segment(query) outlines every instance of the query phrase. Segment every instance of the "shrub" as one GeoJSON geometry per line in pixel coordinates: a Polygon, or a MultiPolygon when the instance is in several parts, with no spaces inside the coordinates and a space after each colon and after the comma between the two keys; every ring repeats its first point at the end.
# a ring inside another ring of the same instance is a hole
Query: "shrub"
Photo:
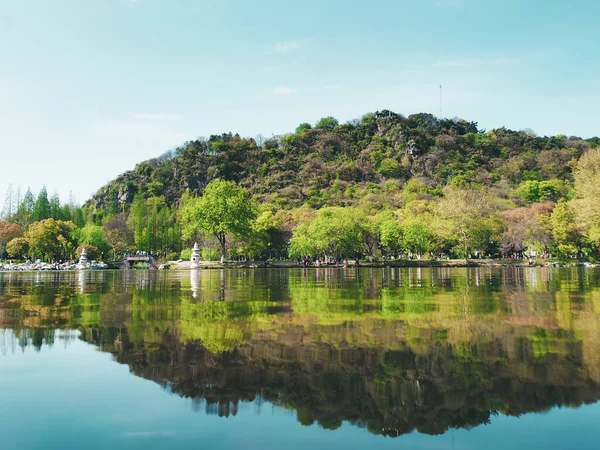
{"type": "Polygon", "coordinates": [[[220,258],[220,254],[218,250],[214,248],[210,248],[204,247],[201,252],[201,256],[202,260],[207,261],[212,261],[217,260],[217,262],[220,258]]]}
{"type": "MultiPolygon", "coordinates": [[[[179,253],[171,252],[173,253],[168,253],[166,256],[167,261],[175,261],[181,258],[179,253]]],[[[190,252],[191,254],[191,251],[190,252]]]]}

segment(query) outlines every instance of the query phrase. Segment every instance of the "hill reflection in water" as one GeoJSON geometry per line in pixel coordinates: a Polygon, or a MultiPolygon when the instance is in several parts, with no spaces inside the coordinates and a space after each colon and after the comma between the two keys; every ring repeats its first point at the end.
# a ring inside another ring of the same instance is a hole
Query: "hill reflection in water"
{"type": "MultiPolygon", "coordinates": [[[[479,268],[465,269],[324,269],[166,272],[105,272],[0,274],[0,328],[13,330],[0,341],[3,352],[52,344],[58,330],[78,330],[78,337],[113,355],[117,362],[128,365],[133,374],[156,382],[175,394],[192,399],[207,412],[226,417],[236,414],[241,401],[266,401],[295,411],[299,422],[306,425],[318,422],[323,428],[337,429],[344,420],[378,434],[396,436],[416,430],[429,434],[440,434],[451,428],[468,428],[488,423],[493,414],[519,415],[564,405],[574,407],[600,399],[600,357],[597,350],[600,342],[600,272],[588,269],[479,268]]],[[[77,339],[74,334],[62,331],[61,340],[77,339]]]]}

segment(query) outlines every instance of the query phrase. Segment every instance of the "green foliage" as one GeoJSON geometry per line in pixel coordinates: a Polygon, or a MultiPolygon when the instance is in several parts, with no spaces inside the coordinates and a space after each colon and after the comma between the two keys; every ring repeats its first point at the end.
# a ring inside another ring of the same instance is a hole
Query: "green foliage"
{"type": "Polygon", "coordinates": [[[252,224],[257,214],[257,209],[247,190],[236,186],[234,182],[217,179],[210,182],[205,188],[202,196],[198,198],[191,198],[183,204],[181,212],[184,237],[190,238],[198,231],[207,236],[214,236],[219,241],[222,259],[226,257],[227,247],[226,237],[229,233],[234,237],[244,237],[250,235],[252,228],[252,224]]]}
{"type": "Polygon", "coordinates": [[[47,191],[45,187],[43,187],[38,195],[33,211],[33,221],[40,221],[51,217],[50,203],[48,198],[47,191]]]}
{"type": "Polygon", "coordinates": [[[297,134],[301,134],[308,130],[309,130],[313,127],[308,123],[302,123],[296,128],[295,133],[297,134]]]}
{"type": "Polygon", "coordinates": [[[434,241],[433,234],[427,226],[427,225],[417,218],[411,218],[403,223],[403,235],[402,240],[404,249],[418,255],[419,257],[430,250],[434,250],[434,241]]]}
{"type": "Polygon", "coordinates": [[[598,253],[600,250],[600,146],[585,153],[578,162],[575,172],[575,186],[577,194],[577,199],[572,202],[572,207],[575,213],[581,232],[585,234],[587,239],[595,248],[598,253]]]}
{"type": "Polygon", "coordinates": [[[323,118],[319,120],[315,126],[317,128],[331,131],[335,129],[339,124],[338,120],[333,117],[329,116],[323,118]]]}
{"type": "Polygon", "coordinates": [[[33,223],[28,229],[25,236],[29,245],[29,250],[32,256],[56,261],[68,259],[72,257],[76,248],[75,225],[71,222],[57,221],[51,218],[33,223]]]}
{"type": "Polygon", "coordinates": [[[130,211],[128,222],[129,227],[133,230],[133,234],[135,246],[136,249],[140,249],[147,250],[147,223],[148,211],[146,201],[142,195],[138,194],[134,198],[130,211]]]}
{"type": "MultiPolygon", "coordinates": [[[[361,253],[426,253],[429,249],[464,257],[477,251],[491,253],[501,244],[505,249],[532,246],[546,250],[553,246],[552,238],[532,214],[500,219],[496,212],[510,210],[526,203],[569,201],[585,238],[584,249],[594,251],[600,258],[600,211],[591,192],[594,178],[593,147],[596,141],[563,136],[540,137],[529,131],[517,131],[501,128],[483,132],[476,123],[460,119],[439,119],[429,114],[415,114],[407,117],[388,111],[379,111],[342,125],[332,117],[322,118],[313,128],[307,123],[300,124],[293,133],[273,137],[261,143],[230,133],[210,136],[208,140],[191,141],[155,159],[144,161],[103,188],[80,210],[71,208],[72,220],[82,229],[88,222],[102,227],[124,213],[128,226],[113,228],[114,239],[104,238],[117,254],[129,249],[178,253],[202,236],[216,236],[223,255],[229,246],[238,255],[264,259],[287,255],[290,236],[300,221],[278,213],[308,207],[315,210],[342,207],[361,210],[358,221],[362,228],[361,253]],[[224,215],[222,230],[216,230],[217,217],[200,227],[196,217],[198,197],[216,180],[232,183],[246,190],[247,198],[269,207],[251,214],[242,231],[233,231],[235,223],[224,215]],[[488,208],[464,206],[451,191],[479,192],[488,208]],[[395,223],[385,214],[396,213],[395,223]],[[573,169],[577,178],[573,189],[573,169]]],[[[296,250],[317,251],[312,236],[305,231],[302,224],[292,240],[296,250]]],[[[23,205],[15,216],[22,228],[31,223],[34,208],[23,205]]]]}
{"type": "Polygon", "coordinates": [[[571,187],[569,183],[562,180],[553,179],[555,180],[535,181],[531,180],[525,181],[516,189],[515,193],[525,200],[535,203],[546,201],[557,201],[568,197],[571,187]]]}
{"type": "Polygon", "coordinates": [[[104,233],[103,228],[97,225],[92,224],[88,224],[81,228],[76,230],[75,233],[77,241],[80,246],[87,245],[95,247],[100,253],[108,252],[109,248],[108,244],[104,239],[104,233]]]}
{"type": "Polygon", "coordinates": [[[440,236],[449,244],[455,243],[454,251],[465,258],[477,251],[486,251],[494,232],[494,223],[493,214],[495,209],[488,196],[482,191],[470,188],[448,187],[445,191],[445,197],[440,202],[437,209],[437,217],[439,221],[437,225],[440,236]]]}
{"type": "Polygon", "coordinates": [[[191,248],[185,248],[181,251],[180,258],[185,261],[189,261],[191,260],[192,250],[191,248]]]}
{"type": "Polygon", "coordinates": [[[11,258],[20,259],[24,258],[29,252],[29,243],[27,239],[21,237],[19,238],[15,238],[10,241],[6,246],[6,251],[11,258]]]}
{"type": "Polygon", "coordinates": [[[216,261],[219,259],[220,255],[219,250],[215,248],[203,247],[201,251],[201,259],[205,261],[216,261]]]}
{"type": "Polygon", "coordinates": [[[390,158],[386,158],[381,161],[379,168],[379,173],[388,178],[400,178],[403,174],[403,170],[400,164],[397,160],[390,158]]]}
{"type": "Polygon", "coordinates": [[[324,254],[336,257],[356,257],[363,253],[363,242],[365,229],[357,211],[351,208],[340,208],[333,207],[321,209],[318,213],[316,218],[310,222],[299,225],[294,231],[290,240],[289,253],[291,257],[299,257],[306,255],[324,254]]]}
{"type": "Polygon", "coordinates": [[[549,224],[554,241],[555,246],[559,254],[566,256],[579,255],[584,245],[584,237],[580,225],[576,221],[576,215],[572,207],[566,202],[562,201],[557,204],[549,218],[549,224]]]}
{"type": "Polygon", "coordinates": [[[401,250],[403,242],[403,230],[396,215],[390,212],[385,212],[380,217],[377,229],[379,237],[379,241],[384,248],[389,252],[393,253],[397,253],[401,250]]]}
{"type": "Polygon", "coordinates": [[[22,202],[19,206],[14,216],[9,219],[23,228],[33,222],[34,213],[35,207],[35,199],[30,189],[28,188],[22,202]]]}

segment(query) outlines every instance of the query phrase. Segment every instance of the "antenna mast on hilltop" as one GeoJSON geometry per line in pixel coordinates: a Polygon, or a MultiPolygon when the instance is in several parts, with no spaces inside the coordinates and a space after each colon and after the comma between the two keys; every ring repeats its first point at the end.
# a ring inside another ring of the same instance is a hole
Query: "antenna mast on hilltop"
{"type": "Polygon", "coordinates": [[[439,117],[441,120],[442,116],[442,85],[439,86],[440,92],[440,115],[439,117]]]}

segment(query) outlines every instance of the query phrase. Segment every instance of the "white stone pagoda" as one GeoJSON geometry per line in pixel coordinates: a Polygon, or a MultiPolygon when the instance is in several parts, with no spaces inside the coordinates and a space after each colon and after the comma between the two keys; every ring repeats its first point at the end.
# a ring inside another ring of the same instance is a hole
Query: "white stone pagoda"
{"type": "Polygon", "coordinates": [[[79,269],[83,269],[87,268],[88,264],[87,252],[85,248],[85,246],[82,250],[79,261],[78,267],[79,269]]]}
{"type": "Polygon", "coordinates": [[[199,267],[200,258],[199,247],[197,243],[197,241],[194,245],[191,256],[191,268],[195,268],[199,267]]]}

